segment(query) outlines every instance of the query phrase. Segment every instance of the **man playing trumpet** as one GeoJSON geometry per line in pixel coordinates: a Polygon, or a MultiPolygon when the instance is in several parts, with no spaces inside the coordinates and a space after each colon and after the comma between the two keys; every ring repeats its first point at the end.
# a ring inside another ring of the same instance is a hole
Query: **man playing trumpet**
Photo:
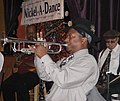
{"type": "Polygon", "coordinates": [[[70,55],[68,58],[64,59],[61,60],[56,63],[52,60],[48,54],[47,55],[48,50],[47,46],[45,47],[41,45],[37,45],[37,47],[32,47],[31,45],[30,49],[34,52],[36,56],[35,60],[35,64],[37,71],[38,74],[41,79],[47,81],[53,81],[54,83],[48,95],[46,95],[46,101],[86,101],[87,99],[86,97],[87,95],[90,91],[96,84],[99,76],[99,70],[97,64],[97,63],[94,57],[88,53],[88,47],[94,39],[93,38],[93,33],[91,29],[92,24],[87,20],[85,19],[79,18],[81,19],[76,20],[73,25],[69,30],[66,37],[65,41],[68,45],[66,48],[70,55]]]}

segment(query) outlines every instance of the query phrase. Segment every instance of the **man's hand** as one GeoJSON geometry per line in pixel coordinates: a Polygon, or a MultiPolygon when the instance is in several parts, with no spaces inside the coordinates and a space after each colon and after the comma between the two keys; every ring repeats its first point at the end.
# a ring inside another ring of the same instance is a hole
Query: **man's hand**
{"type": "Polygon", "coordinates": [[[30,50],[31,50],[40,58],[41,58],[45,55],[47,54],[48,50],[48,45],[43,45],[45,46],[41,45],[29,46],[31,45],[28,46],[30,50]]]}

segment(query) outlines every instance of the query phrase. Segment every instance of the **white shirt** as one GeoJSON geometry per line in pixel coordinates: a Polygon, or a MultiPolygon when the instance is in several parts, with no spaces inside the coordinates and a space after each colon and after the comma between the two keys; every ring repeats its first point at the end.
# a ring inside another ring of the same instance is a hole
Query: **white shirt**
{"type": "MultiPolygon", "coordinates": [[[[119,66],[120,60],[120,46],[118,43],[115,48],[112,50],[111,55],[110,63],[109,68],[109,72],[115,75],[117,75],[117,70],[119,66]]],[[[101,52],[102,53],[101,51],[98,59],[98,65],[100,69],[101,71],[101,69],[108,54],[110,50],[110,49],[107,48],[103,53],[101,56],[101,52]]]]}
{"type": "Polygon", "coordinates": [[[0,51],[0,71],[1,73],[4,62],[4,58],[2,53],[0,51]]]}
{"type": "Polygon", "coordinates": [[[54,81],[54,84],[51,89],[50,94],[49,93],[46,97],[46,101],[86,101],[86,96],[92,88],[96,85],[99,75],[99,71],[96,60],[94,58],[92,55],[88,54],[88,50],[87,49],[83,49],[73,54],[74,56],[66,65],[62,66],[62,69],[59,67],[62,60],[56,63],[52,61],[52,59],[47,55],[43,56],[41,59],[37,57],[35,59],[35,63],[37,71],[38,74],[41,79],[46,80],[50,80],[54,81]]]}

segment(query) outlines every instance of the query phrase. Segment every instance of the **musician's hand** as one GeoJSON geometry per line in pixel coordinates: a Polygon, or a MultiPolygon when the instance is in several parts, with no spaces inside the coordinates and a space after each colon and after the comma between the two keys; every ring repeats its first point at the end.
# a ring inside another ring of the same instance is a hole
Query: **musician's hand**
{"type": "Polygon", "coordinates": [[[35,45],[34,47],[32,46],[28,46],[30,49],[31,50],[40,58],[41,58],[45,55],[47,54],[48,50],[48,45],[43,45],[45,46],[41,45],[35,45]]]}

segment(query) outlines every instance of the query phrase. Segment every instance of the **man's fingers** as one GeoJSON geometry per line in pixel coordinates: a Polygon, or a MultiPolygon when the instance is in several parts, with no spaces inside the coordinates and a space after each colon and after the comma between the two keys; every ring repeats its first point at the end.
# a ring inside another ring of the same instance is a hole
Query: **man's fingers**
{"type": "Polygon", "coordinates": [[[33,51],[35,51],[35,46],[33,45],[29,46],[31,45],[28,45],[28,48],[33,51]]]}

